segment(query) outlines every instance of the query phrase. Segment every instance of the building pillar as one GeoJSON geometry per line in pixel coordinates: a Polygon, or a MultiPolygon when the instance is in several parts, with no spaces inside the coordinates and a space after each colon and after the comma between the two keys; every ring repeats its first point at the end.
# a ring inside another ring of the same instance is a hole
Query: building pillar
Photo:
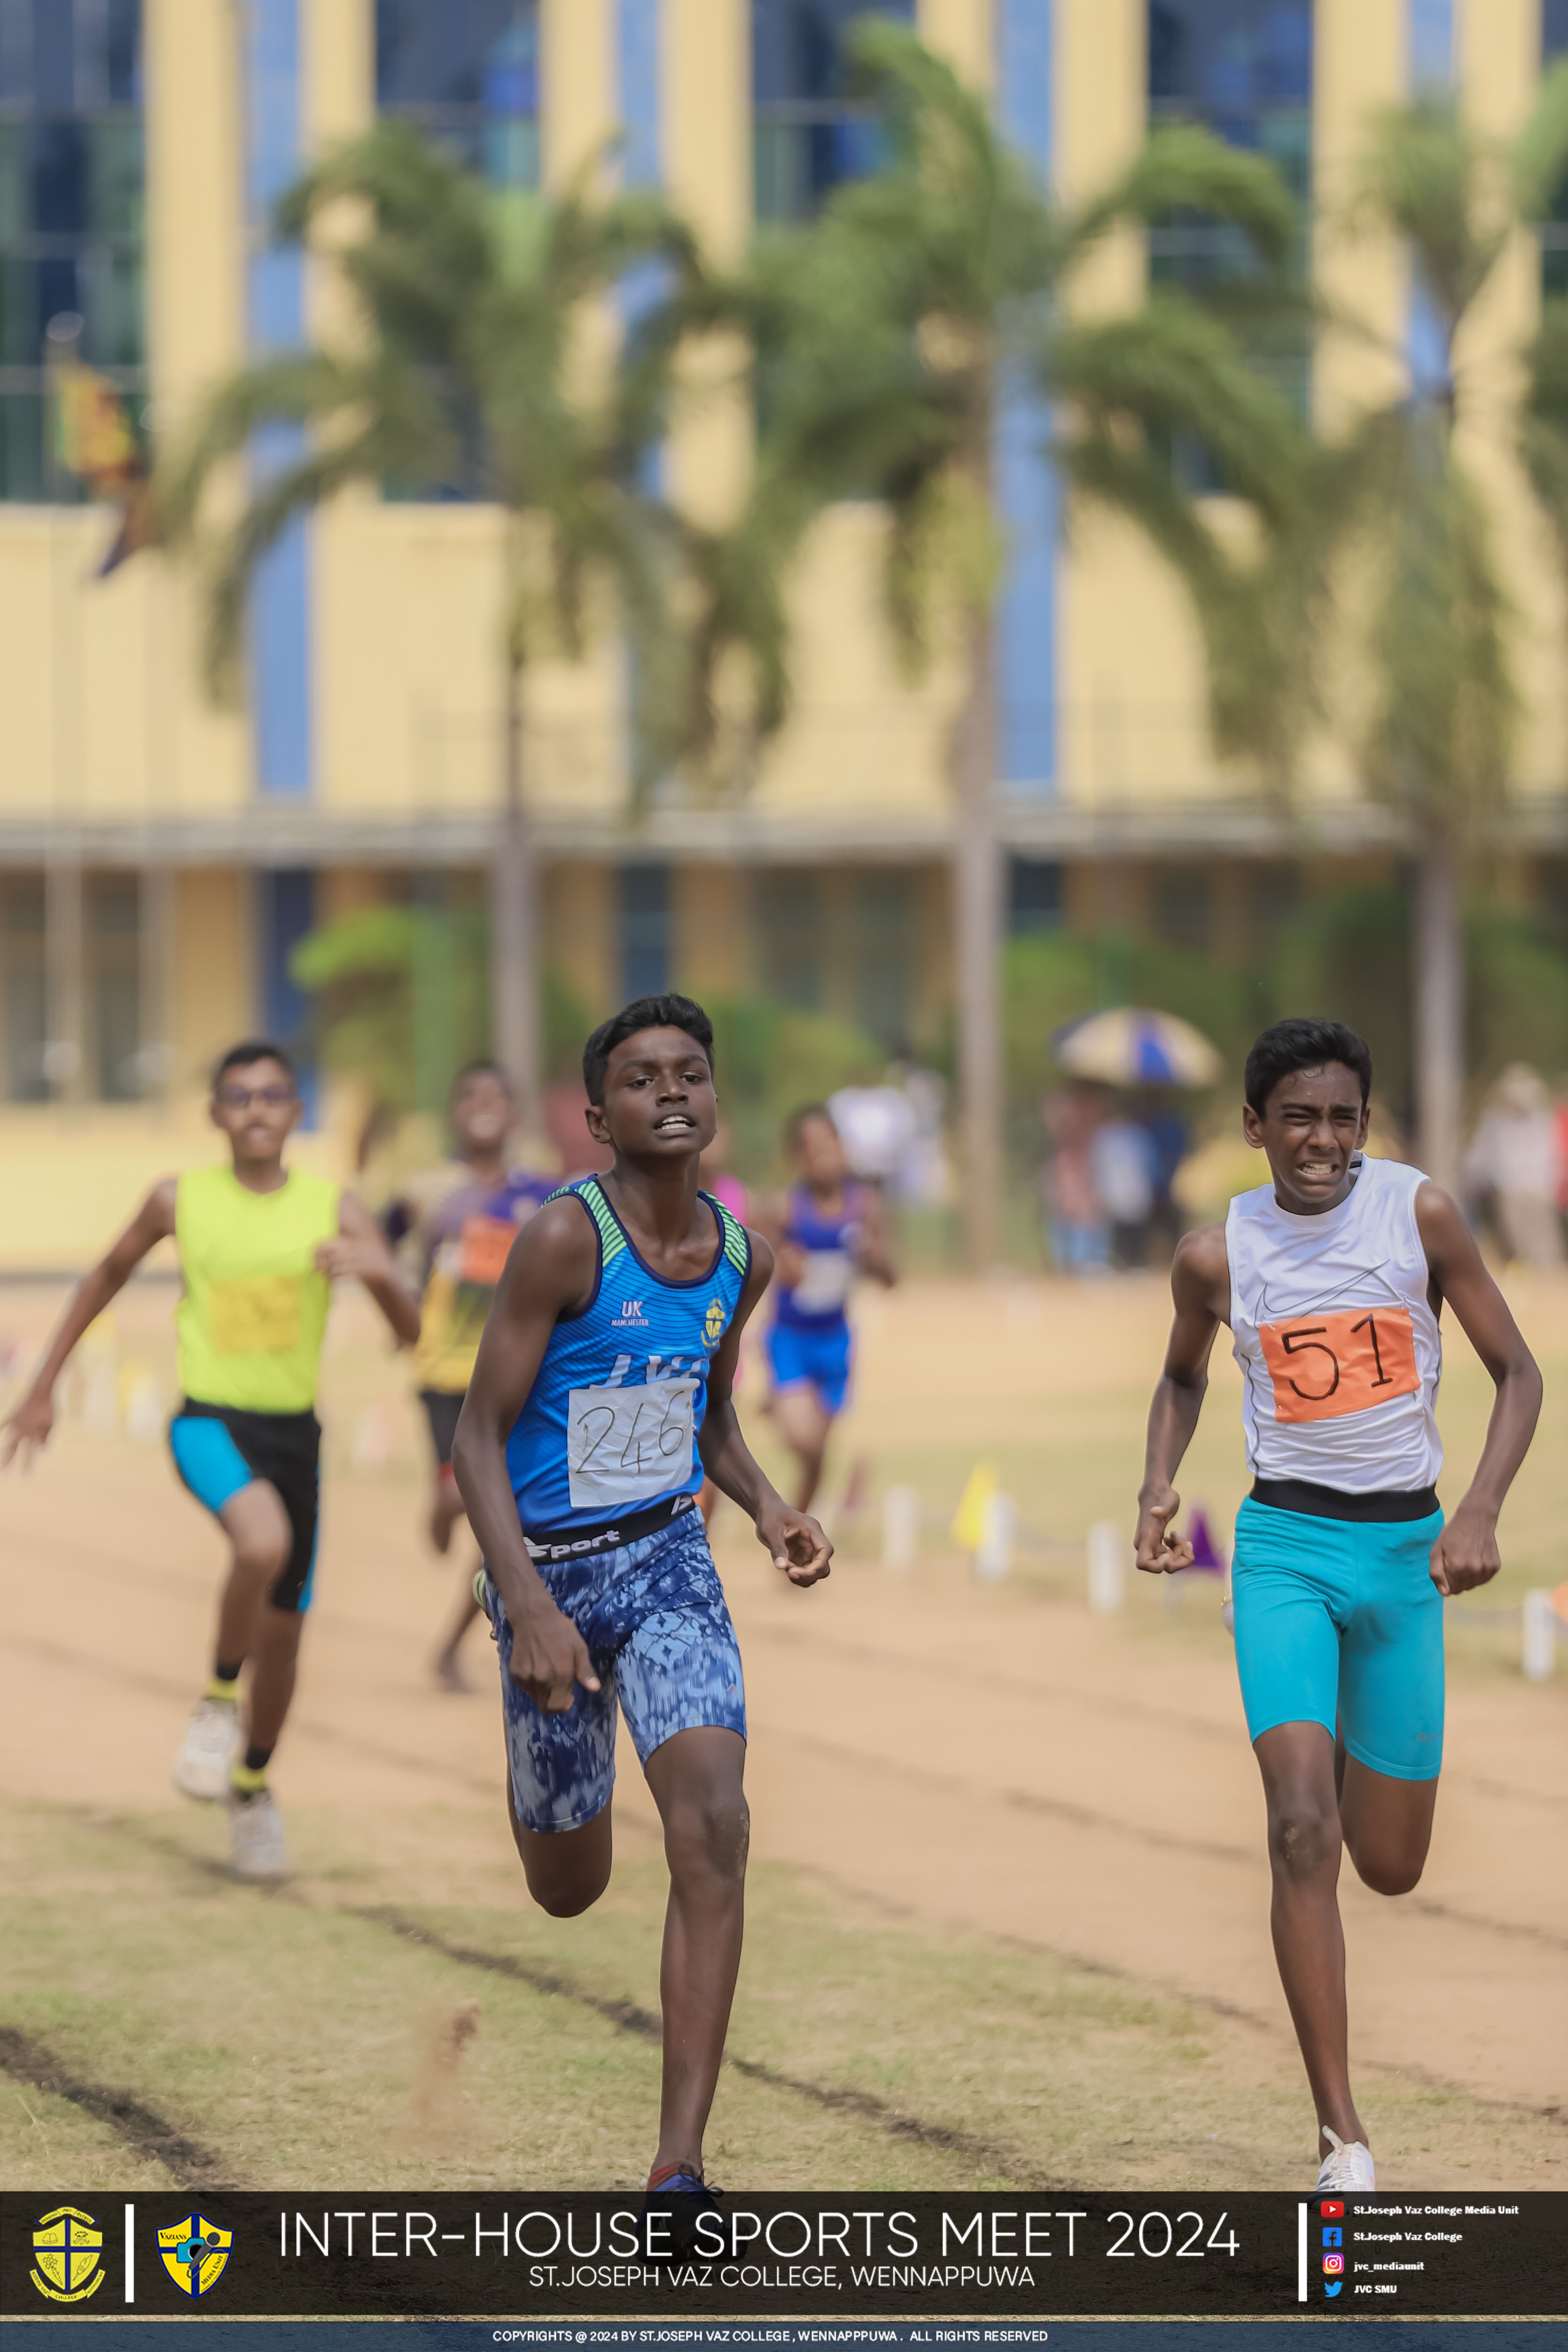
{"type": "Polygon", "coordinates": [[[57,1103],[78,1103],[86,1098],[87,1078],[85,1043],[86,1018],[84,877],[80,858],[66,848],[51,858],[46,871],[45,913],[47,1028],[44,1052],[44,1072],[52,1099],[57,1103]]]}
{"type": "Polygon", "coordinates": [[[175,916],[174,873],[166,863],[150,863],[143,867],[140,882],[138,924],[141,1091],[144,1098],[163,1107],[168,1103],[174,1066],[173,1026],[173,962],[175,916]]]}

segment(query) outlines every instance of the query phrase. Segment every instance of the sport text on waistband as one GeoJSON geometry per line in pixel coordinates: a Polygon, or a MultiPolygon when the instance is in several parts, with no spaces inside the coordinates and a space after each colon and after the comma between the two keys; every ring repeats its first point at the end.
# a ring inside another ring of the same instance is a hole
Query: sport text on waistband
{"type": "Polygon", "coordinates": [[[535,1537],[524,1532],[524,1540],[532,1560],[555,1561],[579,1558],[627,1545],[672,1524],[679,1517],[695,1507],[696,1496],[688,1493],[623,1517],[613,1524],[588,1529],[545,1531],[535,1537]]]}

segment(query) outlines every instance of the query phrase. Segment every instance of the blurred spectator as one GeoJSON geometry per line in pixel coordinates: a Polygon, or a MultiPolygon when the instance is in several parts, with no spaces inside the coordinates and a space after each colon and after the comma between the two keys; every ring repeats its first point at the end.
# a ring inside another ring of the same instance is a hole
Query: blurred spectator
{"type": "Polygon", "coordinates": [[[1109,1234],[1105,1213],[1095,1182],[1092,1159],[1093,1140],[1105,1118],[1106,1089],[1092,1082],[1078,1079],[1068,1087],[1047,1096],[1041,1107],[1049,1150],[1040,1176],[1041,1203],[1051,1262],[1059,1272],[1086,1274],[1106,1271],[1109,1264],[1109,1234]]]}
{"type": "Polygon", "coordinates": [[[729,1171],[727,1165],[732,1141],[732,1133],[728,1122],[720,1118],[713,1140],[699,1160],[699,1184],[744,1224],[749,1221],[749,1191],[743,1181],[729,1171]]]}
{"type": "Polygon", "coordinates": [[[1493,1086],[1464,1163],[1465,1183],[1485,1200],[1494,1216],[1507,1256],[1537,1267],[1555,1266],[1563,1262],[1563,1244],[1558,1204],[1563,1174],[1563,1150],[1558,1117],[1542,1079],[1526,1065],[1515,1064],[1493,1086]]]}
{"type": "Polygon", "coordinates": [[[854,1177],[885,1188],[890,1184],[918,1133],[915,1109],[905,1089],[889,1077],[877,1086],[846,1086],[830,1096],[828,1106],[854,1177]]]}
{"type": "Polygon", "coordinates": [[[1103,1217],[1110,1223],[1110,1262],[1119,1272],[1141,1268],[1146,1264],[1149,1223],[1155,1199],[1156,1160],[1154,1144],[1145,1126],[1119,1111],[1097,1126],[1089,1147],[1091,1176],[1103,1217]]]}
{"type": "Polygon", "coordinates": [[[1169,1261],[1185,1229],[1185,1220],[1173,1192],[1176,1177],[1190,1149],[1190,1128],[1176,1096],[1168,1090],[1151,1087],[1140,1089],[1134,1099],[1134,1115],[1149,1140],[1153,1167],[1153,1200],[1148,1221],[1149,1238],[1157,1244],[1161,1262],[1169,1261]]]}
{"type": "Polygon", "coordinates": [[[915,1065],[903,1072],[903,1089],[912,1115],[913,1133],[894,1172],[892,1189],[896,1198],[906,1205],[932,1209],[946,1207],[952,1196],[951,1170],[945,1139],[946,1083],[938,1073],[915,1065]]]}

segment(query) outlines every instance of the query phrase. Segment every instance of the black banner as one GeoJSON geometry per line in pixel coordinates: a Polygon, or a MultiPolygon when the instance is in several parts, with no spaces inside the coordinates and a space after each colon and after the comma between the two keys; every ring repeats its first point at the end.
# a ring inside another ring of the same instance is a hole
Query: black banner
{"type": "Polygon", "coordinates": [[[1337,2200],[1271,2194],[1133,2196],[1036,2191],[1005,2197],[955,2194],[731,2195],[717,2212],[647,2213],[641,2196],[488,2190],[404,2198],[371,2191],[107,2195],[53,2191],[0,2197],[0,2311],[11,2317],[416,2317],[726,2322],[736,2318],[1036,2319],[1051,2315],[1187,2316],[1554,2316],[1568,2310],[1568,2195],[1397,2194],[1337,2200]]]}

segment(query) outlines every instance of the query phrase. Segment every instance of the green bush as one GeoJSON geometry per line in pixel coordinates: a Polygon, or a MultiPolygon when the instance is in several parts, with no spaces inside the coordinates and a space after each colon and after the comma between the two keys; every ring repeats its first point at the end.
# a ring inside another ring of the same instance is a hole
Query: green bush
{"type": "MultiPolygon", "coordinates": [[[[298,945],[289,960],[291,977],[312,999],[311,1035],[317,1052],[329,1067],[363,1078],[378,1109],[393,1114],[442,1109],[455,1070],[490,1051],[487,924],[482,910],[383,905],[357,910],[319,927],[298,945]]],[[[569,1075],[577,1068],[591,1024],[583,1002],[559,975],[547,970],[542,985],[546,1078],[569,1075]]]]}
{"type": "Polygon", "coordinates": [[[846,1083],[878,1079],[886,1066],[887,1054],[866,1033],[832,1016],[791,1010],[765,997],[709,998],[704,1002],[714,1024],[716,1080],[722,1112],[732,1131],[731,1159],[736,1171],[749,1181],[759,1181],[779,1171],[781,1127],[790,1112],[803,1102],[822,1099],[846,1083]]]}

